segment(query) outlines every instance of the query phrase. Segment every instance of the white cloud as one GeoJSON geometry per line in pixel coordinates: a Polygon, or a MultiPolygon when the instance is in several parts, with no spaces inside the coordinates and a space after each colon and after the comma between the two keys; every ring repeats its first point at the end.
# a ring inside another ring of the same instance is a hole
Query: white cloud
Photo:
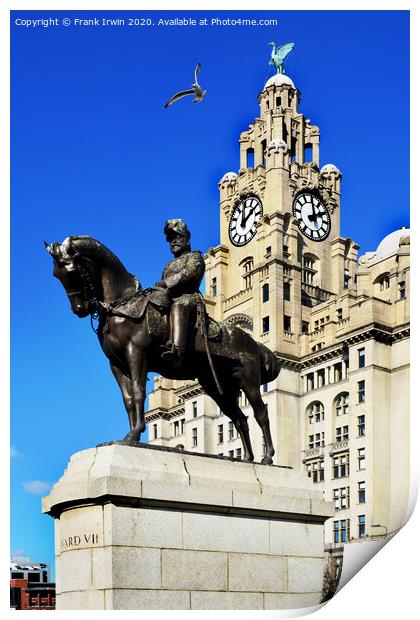
{"type": "Polygon", "coordinates": [[[37,494],[43,494],[48,492],[51,488],[52,484],[46,481],[35,480],[33,481],[28,481],[23,483],[23,487],[28,493],[37,494]]]}
{"type": "Polygon", "coordinates": [[[24,455],[17,450],[16,447],[12,445],[10,448],[10,457],[11,459],[15,459],[22,458],[24,455]]]}

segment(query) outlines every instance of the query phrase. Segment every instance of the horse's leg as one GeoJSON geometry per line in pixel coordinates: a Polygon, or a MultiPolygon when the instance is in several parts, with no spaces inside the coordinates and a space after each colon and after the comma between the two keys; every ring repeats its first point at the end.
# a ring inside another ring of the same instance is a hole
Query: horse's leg
{"type": "Polygon", "coordinates": [[[124,403],[129,419],[130,431],[134,429],[135,423],[135,411],[132,387],[132,382],[130,378],[125,375],[116,365],[110,364],[111,370],[113,374],[116,379],[122,393],[124,403]]]}
{"type": "Polygon", "coordinates": [[[138,442],[142,433],[146,430],[144,411],[146,392],[147,370],[146,357],[143,351],[134,345],[129,345],[125,356],[130,372],[132,388],[133,408],[133,424],[131,430],[124,439],[126,442],[138,442]]]}
{"type": "Polygon", "coordinates": [[[254,459],[249,433],[249,429],[247,419],[240,408],[237,401],[239,391],[238,389],[227,391],[224,385],[224,395],[220,395],[215,383],[199,377],[199,381],[205,391],[216,403],[224,414],[232,421],[240,436],[244,451],[244,461],[248,461],[252,462],[254,459]]]}
{"type": "Polygon", "coordinates": [[[272,456],[275,454],[271,435],[268,414],[265,405],[261,397],[259,385],[254,383],[255,382],[244,381],[243,390],[253,410],[255,418],[262,430],[265,446],[264,456],[261,462],[264,464],[273,464],[272,456]]]}

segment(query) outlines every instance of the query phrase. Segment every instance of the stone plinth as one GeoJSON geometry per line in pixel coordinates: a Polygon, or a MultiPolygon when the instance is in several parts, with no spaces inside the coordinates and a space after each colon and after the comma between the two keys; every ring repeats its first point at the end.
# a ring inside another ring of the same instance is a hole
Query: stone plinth
{"type": "Polygon", "coordinates": [[[324,521],[333,514],[332,505],[322,501],[322,493],[308,484],[306,478],[289,468],[261,465],[150,447],[131,447],[113,444],[79,452],[72,457],[63,476],[43,501],[43,511],[55,518],[57,609],[280,609],[310,606],[320,603],[324,568],[324,521]]]}

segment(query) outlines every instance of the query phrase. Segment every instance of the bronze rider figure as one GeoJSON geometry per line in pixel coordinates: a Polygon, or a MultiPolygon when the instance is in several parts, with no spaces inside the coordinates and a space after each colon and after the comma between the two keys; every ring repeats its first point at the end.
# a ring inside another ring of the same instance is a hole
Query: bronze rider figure
{"type": "Polygon", "coordinates": [[[175,366],[180,366],[184,360],[191,314],[195,311],[198,303],[202,303],[202,298],[199,289],[205,270],[205,263],[200,251],[191,251],[190,240],[191,235],[184,221],[180,219],[172,219],[165,222],[164,233],[174,257],[164,268],[161,280],[157,282],[156,286],[168,289],[171,301],[169,320],[169,339],[165,346],[162,358],[173,361],[175,366]]]}

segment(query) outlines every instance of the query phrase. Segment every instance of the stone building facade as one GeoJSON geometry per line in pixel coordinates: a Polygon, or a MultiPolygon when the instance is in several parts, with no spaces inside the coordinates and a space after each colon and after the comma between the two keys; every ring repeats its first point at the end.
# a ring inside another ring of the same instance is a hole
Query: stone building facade
{"type": "MultiPolygon", "coordinates": [[[[260,388],[267,406],[276,453],[273,462],[299,469],[324,491],[324,498],[335,503],[336,513],[326,524],[326,544],[333,549],[351,541],[377,536],[396,530],[404,522],[409,490],[409,316],[410,232],[404,228],[389,234],[374,251],[358,257],[359,246],[351,239],[340,236],[340,170],[333,164],[320,165],[320,130],[299,111],[300,93],[288,76],[279,74],[269,79],[259,96],[260,114],[240,136],[240,165],[238,173],[229,172],[220,180],[220,244],[206,252],[205,299],[210,316],[242,327],[280,356],[283,368],[275,381],[260,388]]],[[[150,443],[241,459],[242,447],[234,427],[196,382],[178,382],[156,376],[146,416],[150,443]]],[[[263,457],[262,435],[243,394],[240,404],[248,417],[256,461],[263,457]]]]}

